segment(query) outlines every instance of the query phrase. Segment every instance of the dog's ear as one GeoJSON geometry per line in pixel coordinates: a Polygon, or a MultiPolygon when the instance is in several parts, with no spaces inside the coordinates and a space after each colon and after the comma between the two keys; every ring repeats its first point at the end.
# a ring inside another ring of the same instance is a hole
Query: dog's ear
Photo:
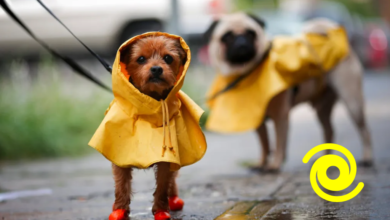
{"type": "Polygon", "coordinates": [[[187,55],[183,48],[182,48],[180,44],[178,45],[180,46],[179,53],[182,63],[180,64],[184,65],[187,61],[187,55]]]}
{"type": "Polygon", "coordinates": [[[175,48],[176,47],[181,60],[181,65],[184,65],[187,61],[187,55],[183,48],[182,48],[181,44],[179,40],[177,40],[175,44],[175,48]]]}
{"type": "Polygon", "coordinates": [[[120,54],[120,62],[125,63],[123,64],[127,64],[129,62],[131,54],[131,50],[129,45],[127,45],[127,46],[121,49],[120,52],[121,56],[120,54]]]}
{"type": "Polygon", "coordinates": [[[218,24],[219,22],[219,20],[217,20],[213,21],[213,22],[203,35],[204,40],[206,43],[210,43],[209,42],[211,39],[212,33],[213,35],[214,30],[218,24]]]}
{"type": "Polygon", "coordinates": [[[180,54],[182,61],[182,65],[184,65],[187,61],[187,55],[184,51],[184,49],[182,53],[180,53],[180,54]]]}
{"type": "Polygon", "coordinates": [[[263,19],[252,14],[247,13],[248,17],[252,18],[255,22],[256,20],[256,24],[257,22],[263,29],[266,28],[266,24],[264,20],[263,19]]]}

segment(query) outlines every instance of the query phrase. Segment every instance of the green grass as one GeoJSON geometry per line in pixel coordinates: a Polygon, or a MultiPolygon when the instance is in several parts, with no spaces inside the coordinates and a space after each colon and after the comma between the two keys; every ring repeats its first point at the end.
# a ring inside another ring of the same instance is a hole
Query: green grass
{"type": "Polygon", "coordinates": [[[10,79],[0,79],[0,160],[31,159],[48,157],[73,156],[83,155],[88,152],[92,152],[90,148],[86,145],[104,116],[104,111],[108,107],[111,95],[98,89],[86,97],[75,93],[83,86],[89,86],[85,80],[79,77],[74,79],[85,84],[65,82],[49,61],[42,64],[39,72],[47,72],[45,73],[40,73],[37,79],[31,80],[27,75],[23,75],[21,69],[14,69],[10,79]]]}

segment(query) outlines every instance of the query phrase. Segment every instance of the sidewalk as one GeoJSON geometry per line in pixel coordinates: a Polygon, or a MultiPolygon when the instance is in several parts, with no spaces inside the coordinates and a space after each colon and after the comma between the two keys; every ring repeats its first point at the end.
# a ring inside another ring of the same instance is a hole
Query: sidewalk
{"type": "MultiPolygon", "coordinates": [[[[278,219],[282,220],[299,219],[390,219],[390,161],[379,161],[374,168],[358,168],[356,179],[350,188],[343,191],[343,194],[351,191],[358,182],[363,182],[365,186],[360,194],[351,200],[343,203],[333,203],[325,201],[316,195],[311,187],[309,179],[309,164],[301,167],[297,170],[292,172],[285,172],[275,175],[261,175],[253,173],[248,173],[240,175],[223,175],[201,180],[187,179],[180,179],[180,192],[186,203],[184,211],[173,214],[174,219],[192,220],[199,219],[278,219]]],[[[21,175],[29,176],[29,181],[23,181],[18,184],[37,185],[46,185],[54,190],[53,195],[49,196],[22,198],[0,203],[0,220],[21,220],[28,219],[46,220],[85,219],[106,220],[109,214],[114,197],[112,183],[108,170],[104,169],[101,175],[81,173],[70,176],[65,176],[65,179],[49,178],[54,174],[42,172],[35,179],[27,173],[21,175]],[[70,181],[64,180],[74,178],[70,181]]],[[[132,219],[154,219],[150,212],[154,183],[151,171],[136,173],[134,187],[136,191],[132,205],[132,219]]],[[[1,176],[2,181],[9,176],[3,172],[1,176]]],[[[330,176],[337,177],[338,171],[333,171],[330,176]]],[[[12,182],[17,188],[18,181],[12,182]]]]}

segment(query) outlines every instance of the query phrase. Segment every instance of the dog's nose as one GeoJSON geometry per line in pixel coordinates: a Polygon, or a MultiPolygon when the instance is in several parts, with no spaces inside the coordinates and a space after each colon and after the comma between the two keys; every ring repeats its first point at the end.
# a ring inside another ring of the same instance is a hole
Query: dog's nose
{"type": "Polygon", "coordinates": [[[158,66],[152,66],[154,67],[150,67],[152,68],[150,69],[153,76],[155,77],[159,77],[163,72],[163,71],[162,67],[158,66]]]}
{"type": "Polygon", "coordinates": [[[238,48],[243,47],[247,47],[249,43],[246,37],[244,36],[242,36],[240,35],[236,37],[234,44],[234,46],[238,48]]]}

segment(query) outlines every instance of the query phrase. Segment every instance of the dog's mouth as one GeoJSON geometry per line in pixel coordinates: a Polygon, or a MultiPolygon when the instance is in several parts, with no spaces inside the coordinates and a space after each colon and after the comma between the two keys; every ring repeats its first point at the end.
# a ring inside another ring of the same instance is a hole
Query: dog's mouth
{"type": "Polygon", "coordinates": [[[255,49],[249,47],[247,48],[229,48],[226,55],[226,58],[229,63],[235,65],[242,65],[247,63],[251,61],[255,58],[256,54],[256,53],[255,49]]]}
{"type": "Polygon", "coordinates": [[[148,82],[153,83],[161,83],[166,81],[162,78],[158,77],[150,77],[148,81],[148,82]]]}
{"type": "Polygon", "coordinates": [[[149,92],[148,95],[158,101],[160,101],[162,98],[164,101],[172,89],[174,87],[169,87],[171,88],[166,89],[161,92],[153,91],[149,92]]]}

